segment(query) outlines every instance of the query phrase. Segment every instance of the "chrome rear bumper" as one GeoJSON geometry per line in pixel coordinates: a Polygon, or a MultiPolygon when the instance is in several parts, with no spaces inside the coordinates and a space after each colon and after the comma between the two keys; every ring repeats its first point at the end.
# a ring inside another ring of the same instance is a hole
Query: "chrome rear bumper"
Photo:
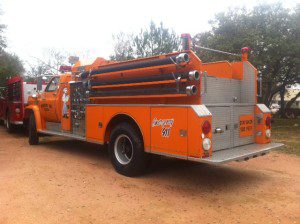
{"type": "Polygon", "coordinates": [[[198,159],[189,157],[188,160],[208,163],[219,164],[226,163],[232,161],[244,161],[261,156],[262,156],[268,153],[269,151],[283,146],[285,144],[277,143],[270,143],[266,144],[251,144],[223,150],[218,151],[214,151],[212,156],[211,157],[198,159]]]}

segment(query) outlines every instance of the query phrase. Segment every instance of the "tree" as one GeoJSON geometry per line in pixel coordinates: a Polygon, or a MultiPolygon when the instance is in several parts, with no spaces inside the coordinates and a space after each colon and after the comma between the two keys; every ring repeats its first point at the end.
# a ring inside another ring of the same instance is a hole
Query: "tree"
{"type": "Polygon", "coordinates": [[[27,80],[33,80],[40,76],[57,74],[60,66],[65,64],[66,62],[67,57],[67,53],[59,51],[60,50],[54,49],[49,49],[45,50],[44,55],[42,59],[36,57],[32,57],[37,60],[35,65],[30,65],[30,69],[27,71],[28,77],[27,75],[27,80]]]}
{"type": "Polygon", "coordinates": [[[135,53],[137,57],[147,57],[162,54],[173,52],[173,51],[178,50],[179,46],[179,38],[172,29],[171,32],[169,29],[164,27],[162,21],[159,26],[155,26],[157,25],[152,21],[151,22],[149,28],[145,30],[142,29],[140,33],[136,35],[135,34],[134,41],[135,53]]]}
{"type": "MultiPolygon", "coordinates": [[[[4,31],[6,27],[4,24],[0,24],[0,86],[2,86],[6,84],[6,82],[7,78],[15,76],[19,76],[23,74],[24,70],[23,65],[21,61],[18,56],[12,53],[9,53],[5,51],[6,45],[6,40],[4,35],[4,31]]],[[[0,10],[0,16],[1,14],[1,8],[0,10]]]]}
{"type": "MultiPolygon", "coordinates": [[[[0,23],[0,55],[6,46],[6,42],[5,38],[3,34],[6,27],[5,25],[0,23]]],[[[0,15],[2,15],[1,8],[0,10],[0,15]]]]}
{"type": "Polygon", "coordinates": [[[129,60],[134,58],[133,56],[134,52],[132,40],[133,40],[133,36],[131,35],[126,35],[126,34],[122,32],[116,35],[113,35],[113,39],[115,43],[114,46],[114,55],[112,55],[111,54],[110,59],[116,61],[120,61],[129,60]]]}
{"type": "Polygon", "coordinates": [[[17,55],[8,53],[4,51],[3,51],[0,56],[0,86],[1,86],[5,85],[7,78],[15,76],[19,76],[23,74],[24,70],[22,63],[17,55]]]}
{"type": "Polygon", "coordinates": [[[174,31],[164,27],[162,22],[158,27],[152,20],[150,24],[147,29],[143,29],[137,34],[129,34],[119,33],[118,35],[114,35],[113,37],[115,41],[114,48],[114,55],[110,56],[111,59],[119,61],[132,59],[135,58],[147,57],[162,54],[169,53],[174,51],[178,49],[179,45],[179,38],[174,31]]]}
{"type": "MultiPolygon", "coordinates": [[[[259,71],[263,79],[263,98],[260,100],[269,106],[273,96],[279,92],[285,91],[286,86],[300,82],[299,71],[300,40],[299,33],[299,5],[293,10],[283,8],[281,4],[273,4],[269,5],[265,4],[254,7],[250,12],[245,9],[237,9],[217,14],[214,19],[210,22],[213,30],[198,34],[193,39],[194,43],[208,47],[236,53],[240,51],[241,47],[246,46],[250,47],[251,51],[249,59],[259,71]]],[[[222,60],[223,56],[196,50],[203,61],[222,60]]]]}

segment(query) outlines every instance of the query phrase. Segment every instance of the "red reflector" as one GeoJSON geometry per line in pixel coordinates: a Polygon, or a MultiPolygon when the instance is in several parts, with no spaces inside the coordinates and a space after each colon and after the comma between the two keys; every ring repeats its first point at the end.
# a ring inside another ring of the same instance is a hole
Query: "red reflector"
{"type": "Polygon", "coordinates": [[[202,126],[202,131],[204,134],[208,134],[211,130],[211,124],[207,121],[205,121],[202,126]]]}
{"type": "Polygon", "coordinates": [[[269,117],[267,117],[265,122],[266,126],[271,127],[271,118],[269,117]]]}

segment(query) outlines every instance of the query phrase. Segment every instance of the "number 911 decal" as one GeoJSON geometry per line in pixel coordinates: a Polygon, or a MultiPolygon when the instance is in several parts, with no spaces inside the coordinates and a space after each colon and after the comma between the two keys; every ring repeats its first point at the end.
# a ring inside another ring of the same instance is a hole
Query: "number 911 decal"
{"type": "Polygon", "coordinates": [[[154,118],[152,122],[152,127],[162,126],[160,127],[162,128],[161,133],[162,137],[169,137],[171,132],[172,127],[174,123],[174,119],[160,119],[154,118]]]}

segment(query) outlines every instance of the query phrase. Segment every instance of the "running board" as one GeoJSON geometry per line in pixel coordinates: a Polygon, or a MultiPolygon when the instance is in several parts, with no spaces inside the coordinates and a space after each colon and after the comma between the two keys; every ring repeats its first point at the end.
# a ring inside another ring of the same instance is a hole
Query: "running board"
{"type": "Polygon", "coordinates": [[[246,161],[252,158],[256,158],[256,157],[265,155],[270,152],[269,151],[283,146],[285,144],[278,143],[258,144],[254,143],[256,144],[251,144],[223,150],[213,152],[213,155],[210,157],[198,159],[196,158],[189,157],[188,160],[207,163],[218,164],[226,163],[232,161],[246,161]]]}
{"type": "Polygon", "coordinates": [[[39,133],[50,135],[52,135],[66,137],[79,140],[84,141],[86,141],[86,138],[82,136],[76,135],[69,133],[59,132],[48,130],[42,130],[44,131],[39,131],[39,133]]]}

